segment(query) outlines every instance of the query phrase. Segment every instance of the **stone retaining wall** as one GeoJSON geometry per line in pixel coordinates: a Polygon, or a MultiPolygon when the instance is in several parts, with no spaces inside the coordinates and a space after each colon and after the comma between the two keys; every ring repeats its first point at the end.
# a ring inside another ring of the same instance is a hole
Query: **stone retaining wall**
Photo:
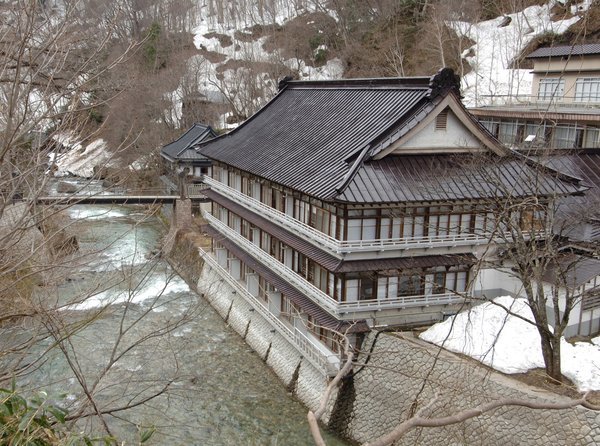
{"type": "MultiPolygon", "coordinates": [[[[341,399],[352,400],[342,412],[334,415],[332,420],[342,435],[362,442],[373,439],[387,432],[401,420],[406,418],[416,397],[420,408],[438,395],[434,404],[422,415],[431,416],[445,416],[482,403],[506,397],[537,400],[564,401],[564,397],[529,386],[484,367],[473,361],[438,349],[407,334],[398,335],[383,333],[378,336],[372,332],[366,342],[367,349],[376,341],[367,366],[362,369],[358,368],[346,391],[339,394],[341,399]]],[[[397,444],[444,445],[587,445],[600,444],[600,413],[580,407],[566,410],[535,410],[518,407],[504,407],[451,427],[416,429],[397,444]]],[[[368,356],[361,356],[358,362],[364,362],[368,356]]]]}
{"type": "MultiPolygon", "coordinates": [[[[335,432],[344,437],[360,442],[371,440],[386,433],[407,416],[416,397],[419,408],[437,396],[436,402],[422,415],[443,416],[492,400],[507,397],[564,401],[564,397],[525,385],[480,365],[476,362],[439,349],[415,338],[409,333],[396,334],[372,332],[364,342],[363,351],[368,352],[358,358],[358,364],[368,363],[365,367],[356,366],[353,377],[344,381],[342,387],[334,393],[323,421],[335,432]]],[[[457,425],[439,428],[416,429],[403,438],[399,445],[502,445],[600,445],[600,413],[579,407],[567,410],[551,411],[512,407],[505,407],[457,425]]],[[[191,268],[177,268],[181,272],[199,278],[197,288],[221,316],[275,372],[286,386],[311,410],[315,411],[328,380],[315,368],[280,334],[215,272],[198,262],[191,268]]],[[[192,260],[194,255],[184,255],[194,247],[180,240],[173,252],[192,260]]]]}
{"type": "Polygon", "coordinates": [[[314,410],[318,406],[321,395],[327,384],[326,377],[322,374],[308,361],[278,332],[257,311],[253,311],[252,306],[236,293],[230,285],[220,280],[220,276],[209,268],[205,267],[198,283],[198,289],[222,317],[248,344],[266,363],[278,376],[291,392],[310,408],[314,410]]]}

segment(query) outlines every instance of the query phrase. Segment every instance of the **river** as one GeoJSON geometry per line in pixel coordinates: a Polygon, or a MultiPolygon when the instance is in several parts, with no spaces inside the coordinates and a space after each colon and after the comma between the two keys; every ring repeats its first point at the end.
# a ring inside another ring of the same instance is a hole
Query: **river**
{"type": "MultiPolygon", "coordinates": [[[[163,394],[132,409],[114,412],[104,416],[110,430],[118,437],[134,443],[137,426],[157,428],[150,444],[187,445],[313,445],[306,420],[307,409],[288,393],[277,377],[203,299],[193,292],[165,261],[152,257],[165,230],[157,217],[149,216],[142,207],[106,206],[73,206],[65,211],[70,229],[79,239],[79,250],[56,287],[44,290],[43,298],[62,307],[53,326],[74,330],[69,342],[63,343],[64,351],[55,348],[45,355],[45,363],[23,381],[27,385],[42,388],[63,404],[68,404],[71,414],[84,406],[80,381],[93,393],[100,408],[106,410],[136,404],[168,386],[163,394]]],[[[96,417],[91,417],[80,428],[102,432],[96,417]]],[[[327,436],[328,445],[346,444],[332,436],[327,436]]],[[[39,353],[52,342],[48,340],[37,348],[39,353]]]]}

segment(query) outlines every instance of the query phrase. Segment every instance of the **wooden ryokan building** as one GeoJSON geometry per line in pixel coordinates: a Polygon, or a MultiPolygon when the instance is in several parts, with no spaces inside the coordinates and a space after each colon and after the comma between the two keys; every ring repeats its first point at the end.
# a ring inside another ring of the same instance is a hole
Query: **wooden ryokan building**
{"type": "MultiPolygon", "coordinates": [[[[465,110],[460,99],[457,76],[446,68],[433,77],[287,82],[266,106],[232,132],[200,144],[196,149],[213,162],[212,176],[204,178],[210,189],[205,193],[213,200],[212,211],[206,215],[214,241],[212,252],[206,254],[209,264],[244,286],[244,298],[268,313],[276,330],[288,330],[302,354],[321,355],[325,372],[334,371],[339,363],[337,333],[349,333],[354,342],[360,342],[360,334],[374,327],[428,325],[460,310],[472,294],[491,297],[504,293],[502,273],[479,265],[480,259],[495,257],[490,245],[497,197],[508,194],[518,200],[536,195],[543,200],[581,190],[576,180],[539,166],[501,144],[465,110]]],[[[522,219],[536,219],[533,211],[522,219]]]]}

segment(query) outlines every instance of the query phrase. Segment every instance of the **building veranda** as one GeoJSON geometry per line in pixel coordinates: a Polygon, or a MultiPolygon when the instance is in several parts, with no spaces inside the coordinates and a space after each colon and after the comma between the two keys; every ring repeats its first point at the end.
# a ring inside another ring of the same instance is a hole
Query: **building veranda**
{"type": "Polygon", "coordinates": [[[498,267],[500,215],[507,212],[500,203],[518,203],[511,215],[534,240],[545,221],[545,207],[556,198],[580,192],[584,189],[577,179],[542,166],[502,145],[464,109],[460,99],[458,78],[446,68],[433,77],[323,81],[292,81],[282,84],[280,91],[268,104],[234,131],[198,145],[196,150],[213,161],[212,174],[204,178],[213,209],[205,214],[213,240],[212,252],[203,253],[208,265],[239,285],[245,298],[267,315],[278,330],[286,330],[300,352],[310,358],[328,375],[335,372],[340,361],[340,335],[348,336],[358,346],[363,334],[374,327],[412,327],[432,324],[470,305],[473,298],[492,298],[506,291],[501,285],[508,275],[498,267]],[[535,206],[524,205],[536,196],[535,206]]]}

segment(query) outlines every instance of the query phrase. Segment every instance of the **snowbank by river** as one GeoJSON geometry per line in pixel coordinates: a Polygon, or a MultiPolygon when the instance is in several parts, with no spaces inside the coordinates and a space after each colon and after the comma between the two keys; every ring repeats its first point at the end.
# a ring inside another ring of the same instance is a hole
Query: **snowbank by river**
{"type": "MultiPolygon", "coordinates": [[[[495,369],[505,373],[522,373],[535,368],[543,368],[544,364],[541,350],[539,333],[533,325],[517,317],[509,315],[504,309],[492,303],[484,303],[435,325],[421,334],[420,338],[455,352],[467,355],[495,369]]],[[[563,339],[561,345],[563,374],[574,382],[581,391],[600,389],[600,337],[592,339],[592,343],[582,342],[571,344],[563,339]]],[[[504,296],[493,301],[509,309],[514,313],[532,322],[533,316],[525,300],[504,296]]]]}
{"type": "Polygon", "coordinates": [[[65,134],[60,134],[53,138],[68,151],[57,154],[51,152],[49,163],[56,177],[72,175],[84,178],[89,178],[93,177],[95,167],[107,166],[110,162],[112,154],[107,150],[107,144],[103,139],[99,138],[94,140],[85,146],[71,135],[65,134]]]}

